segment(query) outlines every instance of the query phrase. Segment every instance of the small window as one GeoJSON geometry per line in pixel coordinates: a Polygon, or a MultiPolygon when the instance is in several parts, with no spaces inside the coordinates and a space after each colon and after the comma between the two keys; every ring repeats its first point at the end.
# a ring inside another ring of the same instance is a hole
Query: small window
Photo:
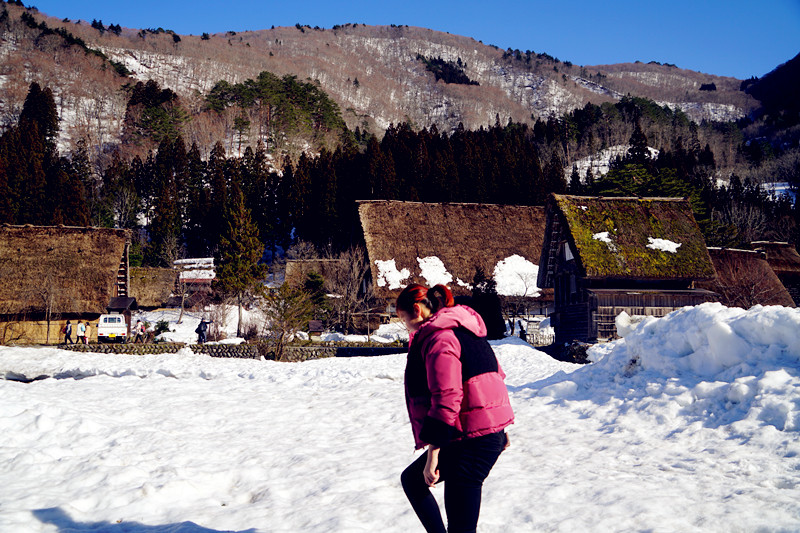
{"type": "Polygon", "coordinates": [[[108,317],[104,317],[103,321],[104,323],[108,323],[108,319],[109,321],[108,317]]]}

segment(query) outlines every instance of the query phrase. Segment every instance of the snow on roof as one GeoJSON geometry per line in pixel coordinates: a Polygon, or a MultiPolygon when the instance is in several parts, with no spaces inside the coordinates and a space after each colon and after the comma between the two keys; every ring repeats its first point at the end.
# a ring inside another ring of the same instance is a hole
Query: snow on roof
{"type": "Polygon", "coordinates": [[[176,267],[184,268],[188,268],[205,266],[214,267],[214,260],[213,256],[208,258],[192,258],[175,260],[173,263],[176,267]]]}
{"type": "Polygon", "coordinates": [[[681,244],[665,239],[656,238],[648,237],[649,244],[646,245],[647,247],[652,249],[659,250],[671,253],[676,253],[681,244]]]}
{"type": "MultiPolygon", "coordinates": [[[[616,252],[616,247],[612,240],[611,240],[609,232],[605,231],[606,232],[601,232],[593,234],[593,239],[603,242],[608,245],[609,249],[613,252],[616,252]]],[[[585,206],[580,206],[583,207],[585,206]]]]}
{"type": "Polygon", "coordinates": [[[408,285],[402,283],[410,277],[410,272],[406,267],[398,271],[395,259],[389,260],[374,260],[378,270],[376,284],[380,287],[386,287],[391,290],[403,288],[408,285]]]}
{"type": "Polygon", "coordinates": [[[180,280],[186,280],[190,279],[193,280],[211,280],[215,279],[215,270],[195,269],[193,270],[184,270],[180,272],[180,280]]]}
{"type": "Polygon", "coordinates": [[[425,280],[429,287],[439,284],[447,285],[453,281],[453,276],[447,270],[441,259],[435,256],[429,256],[422,258],[416,257],[420,268],[420,274],[425,280]]]}

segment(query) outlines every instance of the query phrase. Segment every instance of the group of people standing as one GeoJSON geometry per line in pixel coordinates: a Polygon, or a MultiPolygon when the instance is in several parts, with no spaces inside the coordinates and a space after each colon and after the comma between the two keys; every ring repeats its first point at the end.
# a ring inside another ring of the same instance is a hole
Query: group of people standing
{"type": "MultiPolygon", "coordinates": [[[[88,345],[91,331],[91,325],[89,321],[83,322],[79,320],[75,327],[76,336],[78,344],[84,344],[88,345]]],[[[64,340],[64,344],[74,344],[76,343],[72,338],[73,327],[70,320],[67,321],[63,331],[65,336],[64,340]]]]}
{"type": "MultiPolygon", "coordinates": [[[[74,328],[78,344],[89,344],[91,329],[91,323],[88,321],[78,321],[74,328]]],[[[146,325],[141,320],[137,320],[136,325],[132,328],[133,342],[145,342],[147,336],[146,325]]],[[[72,339],[73,325],[68,319],[63,329],[64,337],[64,344],[76,344],[76,341],[72,339]]]]}

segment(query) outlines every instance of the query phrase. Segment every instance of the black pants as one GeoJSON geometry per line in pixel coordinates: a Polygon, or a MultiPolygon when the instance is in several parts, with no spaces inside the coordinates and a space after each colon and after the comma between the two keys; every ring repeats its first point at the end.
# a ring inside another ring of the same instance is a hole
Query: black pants
{"type": "Polygon", "coordinates": [[[443,533],[448,532],[453,533],[476,532],[480,509],[482,485],[506,444],[506,432],[502,431],[494,434],[454,442],[440,448],[438,469],[440,476],[439,481],[445,481],[444,500],[449,527],[445,528],[437,503],[424,479],[423,472],[427,458],[427,453],[422,455],[403,471],[401,478],[403,488],[413,508],[427,532],[443,533]]]}

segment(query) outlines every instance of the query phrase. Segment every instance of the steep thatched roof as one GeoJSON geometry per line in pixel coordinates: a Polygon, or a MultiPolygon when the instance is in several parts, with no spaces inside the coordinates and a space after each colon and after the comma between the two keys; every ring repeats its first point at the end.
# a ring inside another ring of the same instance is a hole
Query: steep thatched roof
{"type": "Polygon", "coordinates": [[[129,236],[127,231],[114,229],[78,227],[13,226],[3,225],[0,229],[0,315],[33,312],[42,312],[49,307],[54,313],[104,313],[111,297],[115,296],[119,270],[129,236]]]}
{"type": "Polygon", "coordinates": [[[445,271],[452,276],[451,288],[455,294],[470,292],[463,284],[471,284],[478,266],[490,277],[498,263],[514,255],[519,255],[534,264],[538,262],[543,239],[544,221],[544,209],[540,207],[452,203],[428,203],[393,201],[361,201],[358,206],[365,237],[376,294],[386,298],[396,296],[400,288],[387,283],[381,286],[381,272],[376,261],[385,262],[393,260],[397,271],[408,275],[401,279],[403,285],[415,282],[430,286],[429,280],[423,278],[420,260],[427,258],[439,258],[445,271]]]}
{"type": "Polygon", "coordinates": [[[179,272],[175,269],[169,268],[151,268],[135,267],[130,270],[130,292],[132,296],[136,298],[139,306],[146,308],[152,308],[165,306],[174,290],[179,272]]]}
{"type": "Polygon", "coordinates": [[[717,275],[713,281],[698,282],[698,286],[715,292],[720,295],[720,301],[727,306],[748,308],[754,305],[781,305],[794,308],[795,303],[787,290],[768,263],[763,253],[754,251],[718,248],[708,248],[709,253],[714,265],[717,275]]]}
{"type": "Polygon", "coordinates": [[[695,220],[688,200],[672,198],[616,198],[551,195],[547,205],[547,227],[541,262],[539,285],[550,288],[560,242],[554,242],[553,238],[563,238],[570,246],[569,252],[576,258],[581,275],[590,279],[667,281],[680,280],[687,281],[714,278],[714,270],[703,237],[695,220]]]}
{"type": "Polygon", "coordinates": [[[784,242],[756,241],[751,243],[754,249],[765,253],[767,261],[778,276],[787,275],[800,275],[800,256],[794,246],[788,243],[784,242]]]}

